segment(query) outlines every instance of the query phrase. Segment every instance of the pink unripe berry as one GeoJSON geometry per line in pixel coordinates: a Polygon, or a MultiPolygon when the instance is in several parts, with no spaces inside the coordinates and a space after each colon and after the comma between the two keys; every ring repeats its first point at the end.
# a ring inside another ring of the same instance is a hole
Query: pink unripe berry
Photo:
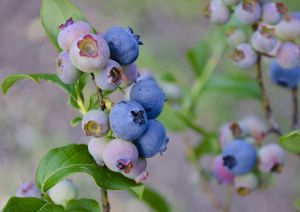
{"type": "Polygon", "coordinates": [[[84,72],[89,73],[95,72],[103,68],[107,65],[110,55],[109,47],[108,46],[105,40],[99,35],[89,34],[85,34],[73,42],[70,49],[70,58],[72,62],[72,64],[80,70],[84,72]]]}
{"type": "Polygon", "coordinates": [[[147,163],[146,159],[142,158],[139,158],[138,160],[133,166],[130,172],[128,173],[122,172],[123,175],[131,179],[134,179],[136,183],[139,183],[147,179],[147,178],[149,174],[146,170],[147,164],[147,163]]]}
{"type": "Polygon", "coordinates": [[[245,32],[243,30],[233,27],[232,27],[226,32],[227,40],[227,41],[230,46],[235,47],[242,43],[246,42],[247,41],[247,37],[245,32]]]}
{"type": "Polygon", "coordinates": [[[229,19],[230,17],[230,13],[229,8],[221,1],[223,0],[211,0],[208,5],[205,9],[205,13],[206,17],[208,17],[212,23],[218,24],[222,24],[226,23],[229,19]]]}
{"type": "Polygon", "coordinates": [[[282,19],[283,15],[287,13],[287,9],[285,7],[283,3],[277,2],[270,2],[263,5],[263,7],[262,18],[264,23],[265,22],[267,24],[274,25],[278,24],[282,19]]]}
{"type": "Polygon", "coordinates": [[[246,69],[250,68],[255,65],[255,64],[257,60],[257,55],[256,53],[250,45],[246,43],[241,43],[243,44],[239,44],[235,49],[232,55],[233,63],[238,67],[242,69],[246,69]]]}
{"type": "Polygon", "coordinates": [[[222,156],[217,156],[214,161],[212,170],[213,172],[214,177],[221,183],[226,184],[232,184],[234,180],[234,175],[228,171],[228,170],[223,164],[223,160],[222,156]]]}
{"type": "Polygon", "coordinates": [[[285,157],[285,155],[283,150],[279,145],[275,144],[268,144],[264,146],[258,151],[259,163],[259,169],[263,172],[275,172],[279,173],[282,171],[282,167],[284,163],[285,157]]]}
{"type": "Polygon", "coordinates": [[[252,137],[260,144],[264,139],[266,135],[267,129],[265,122],[258,118],[254,116],[250,116],[243,118],[239,123],[242,127],[246,134],[252,137]]]}
{"type": "Polygon", "coordinates": [[[237,138],[241,137],[243,134],[243,130],[239,124],[234,122],[230,122],[232,123],[227,123],[224,125],[219,129],[218,138],[218,143],[221,148],[223,148],[228,144],[230,143],[237,138]]]}
{"type": "Polygon", "coordinates": [[[105,112],[98,110],[89,110],[84,116],[82,122],[82,128],[85,133],[87,136],[100,137],[104,135],[108,132],[109,128],[108,123],[108,116],[105,112]]]}
{"type": "Polygon", "coordinates": [[[252,24],[257,23],[261,16],[261,8],[259,3],[255,0],[243,0],[235,9],[235,16],[237,20],[244,24],[252,24]]]}
{"type": "Polygon", "coordinates": [[[290,42],[284,42],[286,43],[282,43],[277,52],[276,59],[280,66],[287,69],[292,68],[298,65],[300,60],[300,51],[298,46],[290,42]]]}
{"type": "Polygon", "coordinates": [[[70,84],[76,82],[80,74],[80,71],[75,67],[72,64],[69,57],[69,53],[67,52],[61,52],[56,60],[57,74],[61,81],[67,84],[70,84]]]}
{"type": "Polygon", "coordinates": [[[41,198],[41,195],[35,183],[31,182],[28,182],[20,184],[16,192],[16,196],[19,197],[32,197],[41,198]]]}
{"type": "Polygon", "coordinates": [[[282,40],[287,41],[291,41],[296,39],[299,38],[300,34],[300,20],[294,17],[287,15],[285,15],[281,21],[276,25],[276,35],[282,40]]]}
{"type": "Polygon", "coordinates": [[[122,82],[121,87],[124,88],[125,88],[131,85],[136,82],[137,78],[138,78],[139,74],[137,67],[135,63],[134,63],[127,65],[123,66],[123,68],[122,82]]]}
{"type": "Polygon", "coordinates": [[[80,37],[86,34],[91,33],[93,29],[92,28],[89,24],[83,21],[76,21],[74,22],[72,18],[70,18],[64,23],[66,24],[62,24],[59,26],[58,43],[60,47],[63,51],[69,51],[70,47],[71,47],[72,43],[80,37]]]}
{"type": "Polygon", "coordinates": [[[240,176],[236,176],[234,180],[234,187],[239,195],[241,196],[245,196],[249,194],[256,188],[257,188],[258,184],[258,180],[256,176],[254,174],[250,173],[251,174],[248,174],[240,176]]]}
{"type": "Polygon", "coordinates": [[[88,150],[90,154],[91,154],[98,165],[103,166],[104,166],[103,155],[104,149],[107,144],[109,141],[109,140],[102,138],[91,138],[88,144],[88,150]]]}
{"type": "Polygon", "coordinates": [[[269,26],[263,25],[259,27],[259,29],[255,32],[254,32],[251,39],[251,43],[254,49],[259,52],[263,53],[267,53],[269,52],[276,47],[277,41],[276,37],[275,36],[275,30],[276,29],[272,28],[267,27],[269,26]]]}
{"type": "Polygon", "coordinates": [[[109,60],[107,64],[102,70],[95,72],[95,81],[98,87],[104,90],[112,91],[117,89],[121,83],[121,79],[123,74],[122,66],[121,68],[120,64],[115,61],[111,60],[109,60]]]}

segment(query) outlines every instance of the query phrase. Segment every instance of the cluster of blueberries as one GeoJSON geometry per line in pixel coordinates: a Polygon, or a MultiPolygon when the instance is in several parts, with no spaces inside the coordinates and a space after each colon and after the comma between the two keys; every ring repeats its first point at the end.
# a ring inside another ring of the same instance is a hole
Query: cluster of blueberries
{"type": "Polygon", "coordinates": [[[300,38],[300,13],[296,12],[290,13],[282,2],[274,2],[270,0],[211,0],[205,11],[206,16],[209,17],[210,21],[217,24],[224,24],[230,21],[231,13],[233,18],[243,25],[247,25],[252,27],[253,31],[249,40],[245,31],[240,26],[231,26],[226,34],[229,45],[233,48],[232,59],[234,64],[241,69],[247,69],[253,67],[257,62],[259,56],[265,56],[272,59],[269,68],[269,73],[271,81],[276,84],[283,87],[293,88],[299,83],[300,77],[300,69],[299,65],[300,59],[300,50],[296,40],[300,38]]]}
{"type": "Polygon", "coordinates": [[[264,182],[261,180],[261,176],[266,173],[280,173],[284,164],[285,156],[283,149],[279,145],[271,143],[267,144],[263,144],[267,132],[267,128],[264,122],[257,118],[252,116],[249,116],[237,122],[233,122],[227,123],[221,127],[219,131],[218,144],[222,151],[221,155],[216,156],[213,161],[211,168],[211,173],[220,183],[228,185],[233,185],[238,194],[243,196],[248,194],[255,189],[263,185],[264,182]]]}

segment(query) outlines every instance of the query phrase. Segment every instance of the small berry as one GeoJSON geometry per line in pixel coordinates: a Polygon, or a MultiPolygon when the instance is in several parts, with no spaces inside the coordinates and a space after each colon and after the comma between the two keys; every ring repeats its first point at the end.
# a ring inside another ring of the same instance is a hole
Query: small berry
{"type": "Polygon", "coordinates": [[[104,135],[108,132],[109,129],[108,124],[108,117],[106,113],[102,111],[98,110],[89,110],[84,116],[82,122],[82,128],[83,130],[87,136],[100,137],[104,135]]]}
{"type": "Polygon", "coordinates": [[[229,20],[230,16],[230,12],[228,7],[220,0],[211,0],[205,9],[205,16],[210,19],[211,22],[217,24],[224,24],[229,20]]]}
{"type": "Polygon", "coordinates": [[[58,57],[56,61],[57,73],[58,76],[61,81],[67,84],[70,84],[76,82],[80,74],[79,70],[73,66],[70,60],[69,55],[67,52],[61,52],[58,57]]]}
{"type": "Polygon", "coordinates": [[[227,42],[230,46],[235,47],[242,43],[246,42],[247,41],[247,37],[245,32],[242,30],[235,27],[232,27],[228,30],[227,30],[226,34],[227,38],[227,42]]]}
{"type": "Polygon", "coordinates": [[[257,23],[261,16],[261,8],[259,3],[255,0],[243,0],[235,9],[235,16],[237,20],[244,24],[252,24],[257,23]]]}
{"type": "Polygon", "coordinates": [[[276,34],[281,40],[288,41],[294,40],[300,37],[300,20],[291,16],[287,15],[285,15],[281,21],[276,25],[276,34]]]}
{"type": "Polygon", "coordinates": [[[111,129],[112,129],[114,136],[119,137],[125,140],[130,140],[128,141],[134,140],[140,137],[144,132],[147,126],[147,123],[148,119],[146,115],[146,113],[143,107],[138,103],[134,101],[122,101],[117,104],[113,106],[109,115],[111,129]]]}
{"type": "Polygon", "coordinates": [[[89,34],[85,34],[73,42],[70,49],[70,58],[72,62],[72,64],[80,70],[87,73],[91,73],[103,68],[107,65],[109,58],[110,54],[108,46],[105,40],[99,35],[89,34]]]}
{"type": "Polygon", "coordinates": [[[146,112],[149,119],[153,119],[157,117],[162,111],[166,98],[166,97],[162,90],[157,84],[154,80],[148,79],[143,79],[145,80],[140,80],[135,83],[131,90],[130,95],[130,99],[134,101],[138,102],[144,107],[146,112]]]}
{"type": "Polygon", "coordinates": [[[167,148],[166,146],[170,138],[166,137],[166,132],[164,126],[159,122],[155,120],[149,120],[147,124],[147,127],[143,135],[136,140],[134,142],[137,147],[138,150],[141,157],[149,158],[152,157],[158,153],[163,153],[167,148]]]}
{"type": "Polygon", "coordinates": [[[138,159],[138,151],[135,145],[131,142],[125,141],[121,139],[114,139],[108,143],[104,149],[103,154],[103,159],[106,166],[111,170],[115,172],[121,172],[130,173],[132,169],[132,168],[137,161],[138,159]]]}
{"type": "Polygon", "coordinates": [[[86,34],[91,33],[93,29],[92,28],[89,24],[83,21],[76,21],[74,22],[72,18],[70,18],[64,23],[66,24],[62,24],[59,26],[58,43],[60,47],[63,51],[69,51],[70,48],[73,42],[79,38],[77,37],[80,37],[86,34]]]}
{"type": "Polygon", "coordinates": [[[105,32],[103,36],[106,41],[108,44],[110,51],[111,55],[111,59],[112,59],[118,62],[122,65],[128,65],[132,63],[138,58],[139,54],[139,45],[142,45],[142,42],[139,40],[140,36],[135,34],[131,28],[126,29],[126,28],[116,26],[109,29],[105,32]]]}
{"type": "Polygon", "coordinates": [[[267,127],[265,123],[260,119],[254,116],[250,116],[243,118],[239,123],[246,132],[246,134],[252,137],[260,144],[264,139],[266,135],[267,129],[267,127]]]}
{"type": "Polygon", "coordinates": [[[282,43],[277,52],[276,59],[280,66],[287,69],[295,67],[295,66],[299,65],[300,59],[300,50],[298,46],[290,42],[284,42],[286,43],[282,43]]]}
{"type": "Polygon", "coordinates": [[[121,78],[123,74],[123,71],[121,65],[116,62],[112,60],[109,60],[106,66],[102,70],[95,72],[95,81],[98,87],[104,90],[112,91],[117,89],[121,83],[121,78]]]}
{"type": "Polygon", "coordinates": [[[232,56],[233,62],[236,66],[242,69],[247,69],[252,67],[257,61],[257,55],[256,53],[250,45],[246,43],[241,43],[243,44],[239,44],[234,51],[232,56]]]}
{"type": "Polygon", "coordinates": [[[275,29],[273,28],[269,28],[269,27],[265,25],[261,25],[258,30],[252,34],[251,43],[254,49],[259,52],[263,53],[267,53],[271,51],[275,48],[277,43],[277,39],[275,36],[275,29]]]}
{"type": "Polygon", "coordinates": [[[234,180],[234,175],[228,171],[228,169],[224,166],[222,156],[217,156],[214,161],[212,170],[213,172],[214,177],[221,183],[224,184],[232,184],[234,180]]]}
{"type": "Polygon", "coordinates": [[[269,72],[270,78],[273,83],[283,87],[292,88],[298,85],[300,78],[300,69],[299,65],[295,67],[288,69],[283,68],[274,60],[270,63],[269,68],[269,72]]]}
{"type": "Polygon", "coordinates": [[[243,130],[239,124],[234,122],[230,122],[232,123],[227,123],[222,126],[219,130],[218,135],[218,143],[221,148],[223,148],[228,144],[235,140],[235,138],[238,138],[242,136],[243,130]]]}
{"type": "Polygon", "coordinates": [[[109,141],[103,138],[91,138],[88,144],[88,150],[90,154],[91,154],[98,165],[103,166],[104,166],[103,156],[103,152],[105,147],[109,141]]]}
{"type": "Polygon", "coordinates": [[[149,174],[146,170],[147,164],[147,163],[146,159],[142,158],[139,158],[138,160],[133,166],[130,172],[128,173],[123,172],[122,174],[128,178],[133,179],[134,179],[136,183],[140,183],[142,181],[146,180],[149,174]]]}
{"type": "Polygon", "coordinates": [[[131,64],[123,66],[123,70],[122,81],[121,87],[125,88],[131,85],[136,82],[137,79],[139,75],[136,64],[134,63],[131,64]]]}
{"type": "Polygon", "coordinates": [[[263,5],[262,19],[264,23],[271,25],[275,25],[279,23],[282,19],[283,15],[287,13],[287,10],[284,4],[279,2],[270,2],[263,5]]]}
{"type": "Polygon", "coordinates": [[[35,183],[31,182],[28,182],[20,184],[16,192],[16,196],[19,197],[32,197],[41,198],[41,195],[35,183]]]}
{"type": "Polygon", "coordinates": [[[228,6],[232,6],[237,4],[241,2],[241,0],[223,0],[223,3],[228,6]]]}
{"type": "Polygon", "coordinates": [[[275,144],[268,144],[264,146],[258,151],[259,165],[259,169],[263,172],[275,172],[279,173],[282,171],[283,163],[284,165],[285,155],[283,150],[279,145],[275,144]]]}
{"type": "Polygon", "coordinates": [[[245,196],[249,194],[256,188],[257,188],[258,184],[258,180],[256,176],[254,174],[250,173],[245,175],[235,177],[234,182],[234,187],[239,195],[241,196],[245,196]]]}
{"type": "Polygon", "coordinates": [[[71,180],[64,179],[58,183],[50,189],[49,190],[48,192],[49,196],[54,203],[57,204],[61,205],[66,206],[69,201],[77,198],[78,194],[78,191],[74,184],[73,184],[71,180]]]}
{"type": "Polygon", "coordinates": [[[224,147],[223,152],[222,150],[223,163],[232,174],[237,175],[243,175],[248,173],[251,172],[254,167],[256,163],[256,151],[254,147],[250,144],[245,142],[242,140],[235,140],[224,147]]]}

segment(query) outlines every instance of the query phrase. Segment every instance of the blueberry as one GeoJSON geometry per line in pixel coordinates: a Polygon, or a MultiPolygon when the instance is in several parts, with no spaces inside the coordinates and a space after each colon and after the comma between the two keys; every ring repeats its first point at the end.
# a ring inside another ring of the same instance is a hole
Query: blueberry
{"type": "Polygon", "coordinates": [[[299,38],[300,34],[300,21],[299,19],[292,16],[287,15],[283,17],[283,18],[276,26],[276,34],[280,39],[286,41],[290,41],[299,38]]]}
{"type": "Polygon", "coordinates": [[[235,16],[237,20],[244,24],[252,24],[257,23],[261,16],[261,8],[259,3],[255,0],[249,0],[247,1],[243,0],[235,9],[235,16]]]}
{"type": "Polygon", "coordinates": [[[245,196],[249,194],[256,188],[257,188],[258,184],[258,180],[256,176],[254,174],[250,173],[245,175],[235,177],[234,182],[234,187],[237,192],[240,196],[245,196]]]}
{"type": "Polygon", "coordinates": [[[274,60],[270,63],[269,68],[269,72],[270,78],[273,83],[283,87],[292,88],[298,85],[300,77],[300,69],[299,65],[295,67],[288,69],[283,68],[274,60]]]}
{"type": "Polygon", "coordinates": [[[106,166],[111,170],[115,172],[119,172],[130,173],[132,169],[132,168],[137,161],[138,159],[138,151],[135,145],[131,142],[125,141],[121,139],[115,139],[111,141],[105,146],[103,153],[103,159],[106,166]]]}
{"type": "Polygon", "coordinates": [[[299,65],[300,59],[300,52],[299,48],[296,44],[289,42],[285,42],[281,44],[277,52],[276,57],[277,62],[281,65],[280,66],[287,69],[292,68],[299,65]]]}
{"type": "Polygon", "coordinates": [[[117,89],[121,83],[121,79],[123,74],[122,66],[121,68],[120,64],[115,61],[111,60],[109,60],[106,66],[102,70],[95,72],[95,81],[98,87],[104,90],[112,91],[117,89]]]}
{"type": "Polygon", "coordinates": [[[211,0],[208,5],[205,9],[205,13],[206,17],[208,17],[212,23],[219,24],[224,24],[229,20],[230,16],[230,12],[228,7],[220,0],[211,0]]]}
{"type": "Polygon", "coordinates": [[[275,48],[278,41],[275,35],[275,29],[273,28],[271,28],[265,25],[261,25],[257,31],[256,31],[252,34],[251,43],[254,49],[259,52],[263,53],[267,53],[271,51],[275,48]]]}
{"type": "Polygon", "coordinates": [[[246,42],[247,38],[246,33],[242,30],[235,27],[230,27],[230,29],[226,31],[227,42],[230,46],[235,47],[242,43],[246,42]]]}
{"type": "Polygon", "coordinates": [[[239,44],[235,49],[232,56],[233,62],[236,66],[242,69],[246,69],[250,68],[255,65],[255,64],[257,61],[257,54],[250,45],[246,43],[241,43],[243,44],[239,44]]]}
{"type": "Polygon", "coordinates": [[[121,83],[121,87],[124,88],[125,88],[131,85],[136,82],[137,79],[139,75],[137,67],[135,63],[133,63],[128,65],[123,66],[122,85],[121,83]]]}
{"type": "Polygon", "coordinates": [[[293,12],[289,13],[290,16],[299,20],[300,20],[300,12],[293,12]]]}
{"type": "Polygon", "coordinates": [[[265,122],[258,118],[254,116],[248,116],[239,121],[239,125],[242,126],[242,127],[247,134],[247,135],[252,137],[260,144],[264,139],[266,135],[267,129],[265,122]]]}
{"type": "Polygon", "coordinates": [[[142,158],[139,158],[138,160],[133,166],[130,172],[128,173],[123,172],[122,174],[128,178],[133,179],[134,179],[136,183],[139,183],[147,178],[149,174],[146,170],[147,164],[147,163],[146,159],[142,158]]]}
{"type": "Polygon", "coordinates": [[[166,132],[164,126],[159,122],[155,120],[149,120],[147,126],[147,127],[143,135],[136,140],[134,142],[137,147],[138,150],[141,157],[149,158],[152,157],[158,153],[160,153],[164,152],[167,148],[166,146],[170,138],[166,137],[166,132]]]}
{"type": "Polygon", "coordinates": [[[86,34],[91,33],[93,29],[92,28],[89,24],[83,21],[76,21],[74,22],[72,18],[70,18],[63,24],[62,24],[59,26],[58,43],[60,47],[63,51],[68,51],[74,41],[80,37],[86,34]]]}
{"type": "Polygon", "coordinates": [[[70,60],[68,52],[61,52],[58,57],[56,61],[57,70],[57,74],[61,81],[67,84],[75,83],[80,74],[79,70],[73,66],[70,60]]]}
{"type": "Polygon", "coordinates": [[[223,148],[228,144],[235,140],[235,138],[239,138],[242,137],[243,133],[243,129],[238,123],[234,122],[224,124],[219,130],[218,133],[218,143],[221,148],[223,148]]]}
{"type": "Polygon", "coordinates": [[[264,146],[258,151],[259,165],[259,167],[260,171],[265,172],[274,172],[281,173],[285,158],[284,150],[277,144],[268,144],[264,146]]]}
{"type": "Polygon", "coordinates": [[[82,128],[83,130],[87,136],[100,137],[104,135],[108,132],[109,129],[108,124],[108,117],[106,113],[102,111],[98,110],[89,110],[84,116],[82,122],[82,128]]]}
{"type": "Polygon", "coordinates": [[[57,204],[61,205],[66,206],[69,201],[77,198],[78,194],[78,191],[74,184],[73,184],[71,180],[68,180],[64,179],[52,187],[48,192],[49,196],[54,203],[57,204]]]}
{"type": "Polygon", "coordinates": [[[103,166],[104,166],[103,156],[103,152],[105,147],[109,141],[109,140],[102,138],[91,138],[88,144],[88,150],[90,154],[91,154],[98,165],[103,166]]]}
{"type": "Polygon", "coordinates": [[[236,140],[226,145],[222,151],[223,163],[232,174],[237,175],[241,175],[249,173],[254,167],[256,163],[256,151],[254,147],[250,144],[242,140],[236,140]]]}
{"type": "Polygon", "coordinates": [[[135,83],[131,90],[130,95],[130,99],[134,101],[138,102],[144,107],[146,112],[149,119],[153,119],[157,117],[162,111],[164,103],[165,103],[166,97],[162,90],[157,84],[154,80],[148,79],[143,79],[145,80],[140,80],[135,83]]]}
{"type": "Polygon", "coordinates": [[[32,197],[41,198],[41,195],[35,183],[31,182],[27,182],[20,184],[16,192],[16,196],[19,197],[32,197]]]}
{"type": "Polygon", "coordinates": [[[270,2],[263,5],[262,19],[264,23],[272,25],[276,25],[277,24],[281,21],[283,16],[287,11],[284,4],[279,2],[270,2]]]}
{"type": "Polygon", "coordinates": [[[232,184],[234,180],[234,175],[228,171],[228,169],[224,166],[222,156],[217,156],[214,160],[213,164],[213,168],[212,169],[213,175],[220,183],[227,184],[232,184]]]}
{"type": "Polygon", "coordinates": [[[111,56],[112,59],[118,62],[122,65],[128,65],[132,63],[138,58],[139,54],[139,46],[143,43],[139,40],[140,36],[135,34],[134,33],[131,28],[125,29],[127,28],[116,26],[109,29],[105,32],[103,36],[106,41],[108,44],[110,50],[111,56]]]}
{"type": "Polygon", "coordinates": [[[146,113],[143,107],[138,103],[134,101],[122,101],[117,104],[113,106],[109,115],[110,125],[113,132],[114,136],[119,137],[125,140],[134,140],[138,138],[142,135],[146,128],[148,119],[146,115],[146,113]]]}
{"type": "Polygon", "coordinates": [[[89,73],[95,72],[103,68],[107,65],[109,58],[110,54],[108,46],[106,42],[100,35],[90,34],[85,34],[73,42],[70,49],[70,58],[73,65],[80,70],[84,72],[89,73]]]}

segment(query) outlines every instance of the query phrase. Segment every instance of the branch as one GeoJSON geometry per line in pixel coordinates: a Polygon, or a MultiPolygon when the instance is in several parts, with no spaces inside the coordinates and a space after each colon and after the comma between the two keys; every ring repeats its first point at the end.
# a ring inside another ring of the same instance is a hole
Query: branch
{"type": "Polygon", "coordinates": [[[102,90],[98,87],[96,83],[94,74],[92,73],[91,72],[92,80],[96,88],[96,90],[99,102],[100,108],[103,112],[105,109],[106,109],[103,95],[102,90]]]}
{"type": "Polygon", "coordinates": [[[101,195],[102,211],[105,212],[110,212],[110,204],[108,198],[107,190],[102,188],[101,189],[101,195]]]}
{"type": "Polygon", "coordinates": [[[261,60],[261,56],[258,56],[258,59],[256,65],[256,79],[258,83],[260,90],[262,100],[262,104],[264,109],[266,118],[268,121],[271,127],[272,128],[268,131],[271,132],[272,132],[278,135],[279,137],[281,134],[281,132],[277,123],[274,121],[271,106],[270,101],[268,96],[267,95],[263,80],[262,67],[261,60]]]}
{"type": "Polygon", "coordinates": [[[297,129],[298,127],[299,121],[298,102],[298,87],[296,86],[291,89],[292,101],[293,114],[292,115],[292,129],[297,129]]]}

